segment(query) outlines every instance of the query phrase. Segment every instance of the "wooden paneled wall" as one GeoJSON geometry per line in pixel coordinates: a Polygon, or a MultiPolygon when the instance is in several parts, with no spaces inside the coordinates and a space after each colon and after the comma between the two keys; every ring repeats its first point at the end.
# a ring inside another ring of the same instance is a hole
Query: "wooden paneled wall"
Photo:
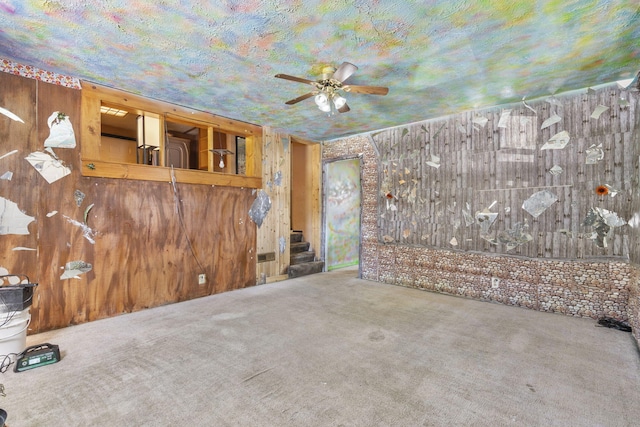
{"type": "Polygon", "coordinates": [[[594,228],[583,224],[591,208],[601,208],[615,213],[625,221],[631,218],[632,179],[637,175],[637,136],[635,132],[635,114],[638,104],[638,92],[609,85],[595,90],[584,90],[506,107],[498,107],[463,113],[383,131],[371,135],[379,156],[378,216],[379,242],[414,245],[458,250],[521,255],[532,258],[585,259],[600,257],[628,258],[630,253],[630,226],[614,227],[605,248],[597,246],[592,238],[594,228]],[[559,199],[536,218],[523,209],[523,203],[535,193],[544,190],[550,191],[559,199]],[[568,132],[570,140],[564,149],[540,149],[546,142],[562,131],[568,132]],[[475,214],[484,210],[498,214],[488,233],[482,233],[475,214]],[[532,240],[510,248],[496,240],[529,234],[532,240]],[[603,159],[587,165],[587,151],[594,147],[602,149],[603,159]],[[598,195],[595,188],[606,184],[613,190],[607,195],[598,195]],[[607,108],[599,117],[591,117],[599,105],[607,108]],[[552,116],[560,120],[548,126],[542,126],[552,116]],[[561,174],[552,174],[552,168],[557,165],[563,169],[561,174]],[[508,109],[511,113],[500,123],[501,117],[508,109]],[[468,223],[464,210],[475,219],[468,223]]]}
{"type": "Polygon", "coordinates": [[[275,257],[272,261],[258,262],[257,267],[258,283],[265,283],[286,278],[290,261],[290,237],[291,227],[290,210],[291,202],[290,198],[291,164],[291,141],[289,135],[274,130],[268,127],[263,127],[263,152],[262,173],[263,191],[268,195],[271,202],[271,207],[257,233],[257,255],[275,253],[275,257]]]}
{"type": "Polygon", "coordinates": [[[27,274],[33,282],[39,283],[31,309],[32,321],[29,333],[39,332],[165,304],[255,285],[256,281],[256,226],[247,214],[256,195],[248,188],[185,184],[172,185],[169,168],[165,182],[157,182],[86,177],[81,176],[80,91],[0,72],[0,105],[22,117],[24,124],[0,116],[0,156],[16,148],[19,152],[0,160],[0,169],[15,172],[11,181],[0,180],[0,196],[17,203],[20,209],[35,218],[27,235],[1,235],[0,265],[13,273],[27,274]],[[66,113],[73,124],[78,146],[73,149],[54,149],[58,157],[71,168],[73,173],[49,185],[24,158],[31,152],[43,150],[43,143],[49,134],[47,119],[54,110],[66,113]],[[73,279],[60,280],[65,263],[78,260],[91,264],[92,270],[73,279]],[[83,235],[83,224],[93,232],[92,242],[83,235]],[[79,205],[73,195],[77,190],[84,194],[84,199],[79,205]],[[207,284],[198,285],[199,273],[207,274],[207,284]],[[17,247],[32,248],[36,251],[12,250],[17,247]]]}

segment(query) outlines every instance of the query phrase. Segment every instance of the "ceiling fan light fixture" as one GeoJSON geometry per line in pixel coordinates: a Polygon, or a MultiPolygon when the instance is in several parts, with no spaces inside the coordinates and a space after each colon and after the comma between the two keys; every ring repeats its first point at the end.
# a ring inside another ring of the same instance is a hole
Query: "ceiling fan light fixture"
{"type": "Polygon", "coordinates": [[[343,97],[339,95],[337,95],[333,98],[333,102],[334,104],[336,109],[339,109],[343,107],[346,103],[346,99],[343,97]]]}
{"type": "Polygon", "coordinates": [[[318,107],[320,110],[327,113],[331,112],[331,106],[328,102],[326,103],[318,106],[318,107]]]}
{"type": "Polygon", "coordinates": [[[317,94],[314,98],[314,100],[317,106],[322,109],[322,107],[326,105],[328,106],[328,98],[326,94],[322,92],[317,94]]]}

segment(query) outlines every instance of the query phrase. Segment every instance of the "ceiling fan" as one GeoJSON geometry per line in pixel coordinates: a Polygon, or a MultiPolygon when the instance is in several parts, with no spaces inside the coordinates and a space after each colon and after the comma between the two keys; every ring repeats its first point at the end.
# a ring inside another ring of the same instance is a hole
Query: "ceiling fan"
{"type": "Polygon", "coordinates": [[[315,88],[310,92],[288,101],[284,104],[292,105],[311,97],[314,97],[315,103],[321,111],[332,114],[336,111],[342,113],[350,111],[345,99],[340,92],[347,92],[368,94],[375,95],[386,95],[388,92],[388,87],[355,85],[344,84],[344,81],[350,77],[358,68],[358,67],[348,62],[343,62],[337,69],[331,66],[324,67],[322,70],[322,78],[316,81],[301,78],[284,74],[276,74],[274,77],[292,81],[309,84],[315,88]]]}

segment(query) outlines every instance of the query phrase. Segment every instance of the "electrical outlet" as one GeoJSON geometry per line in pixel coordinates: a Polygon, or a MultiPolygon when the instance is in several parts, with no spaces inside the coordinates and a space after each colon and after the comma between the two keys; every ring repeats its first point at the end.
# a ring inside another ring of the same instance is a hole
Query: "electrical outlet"
{"type": "Polygon", "coordinates": [[[491,280],[491,284],[494,289],[499,287],[500,279],[496,277],[492,277],[491,280]]]}
{"type": "Polygon", "coordinates": [[[203,273],[198,275],[198,283],[199,285],[203,285],[206,284],[206,274],[203,273]]]}

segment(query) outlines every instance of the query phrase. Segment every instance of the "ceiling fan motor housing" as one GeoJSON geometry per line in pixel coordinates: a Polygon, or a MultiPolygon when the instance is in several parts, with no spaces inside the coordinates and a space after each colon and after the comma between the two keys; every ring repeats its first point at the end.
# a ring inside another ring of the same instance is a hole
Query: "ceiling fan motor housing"
{"type": "Polygon", "coordinates": [[[322,68],[322,80],[327,80],[331,79],[336,70],[336,68],[332,66],[327,66],[322,68]]]}

